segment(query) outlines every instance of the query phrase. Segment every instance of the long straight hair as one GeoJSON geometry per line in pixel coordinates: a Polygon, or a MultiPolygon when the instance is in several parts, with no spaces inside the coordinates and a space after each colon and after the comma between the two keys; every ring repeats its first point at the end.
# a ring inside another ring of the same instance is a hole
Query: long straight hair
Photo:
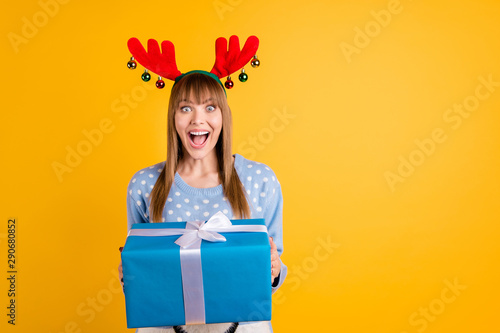
{"type": "Polygon", "coordinates": [[[221,110],[222,114],[222,129],[215,147],[218,165],[219,179],[222,185],[224,194],[230,203],[235,218],[250,218],[250,210],[243,186],[234,167],[232,156],[232,118],[231,113],[224,90],[216,80],[206,75],[199,73],[194,73],[184,76],[172,89],[168,107],[167,124],[167,156],[165,165],[156,182],[151,192],[151,201],[150,210],[151,222],[161,222],[168,194],[172,186],[179,163],[183,157],[182,143],[175,127],[175,113],[181,101],[192,98],[199,104],[208,97],[212,97],[214,101],[221,110]]]}

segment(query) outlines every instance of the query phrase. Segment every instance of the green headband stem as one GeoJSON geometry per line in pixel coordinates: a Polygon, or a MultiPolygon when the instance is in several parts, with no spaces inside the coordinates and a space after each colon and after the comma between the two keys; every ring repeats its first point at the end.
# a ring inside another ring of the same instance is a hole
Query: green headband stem
{"type": "Polygon", "coordinates": [[[214,74],[213,73],[201,70],[195,70],[187,72],[186,72],[175,78],[175,82],[173,86],[179,82],[184,76],[194,73],[198,73],[206,75],[214,79],[220,84],[223,89],[223,90],[227,97],[227,95],[226,91],[224,87],[224,86],[220,80],[219,77],[214,74]]]}

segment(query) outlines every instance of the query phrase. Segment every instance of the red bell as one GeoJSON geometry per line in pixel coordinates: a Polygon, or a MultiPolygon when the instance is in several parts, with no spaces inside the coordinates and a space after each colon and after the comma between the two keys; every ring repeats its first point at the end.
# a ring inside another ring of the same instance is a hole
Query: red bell
{"type": "Polygon", "coordinates": [[[163,89],[165,86],[165,84],[161,77],[161,75],[156,82],[156,87],[159,89],[163,89]]]}
{"type": "Polygon", "coordinates": [[[229,89],[233,88],[234,84],[230,77],[231,76],[228,76],[226,82],[225,81],[225,86],[228,90],[229,89]]]}

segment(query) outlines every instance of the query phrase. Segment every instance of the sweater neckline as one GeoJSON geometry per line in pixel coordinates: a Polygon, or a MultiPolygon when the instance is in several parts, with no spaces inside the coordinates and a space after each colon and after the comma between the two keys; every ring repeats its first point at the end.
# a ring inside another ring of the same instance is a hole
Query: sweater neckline
{"type": "MultiPolygon", "coordinates": [[[[213,196],[222,194],[223,192],[222,183],[217,186],[208,188],[201,188],[193,187],[186,183],[179,174],[177,171],[175,174],[175,184],[178,188],[187,193],[191,195],[200,196],[213,196]]],[[[242,156],[238,154],[234,154],[235,159],[234,164],[236,171],[239,172],[240,170],[240,165],[242,158],[242,156]]]]}

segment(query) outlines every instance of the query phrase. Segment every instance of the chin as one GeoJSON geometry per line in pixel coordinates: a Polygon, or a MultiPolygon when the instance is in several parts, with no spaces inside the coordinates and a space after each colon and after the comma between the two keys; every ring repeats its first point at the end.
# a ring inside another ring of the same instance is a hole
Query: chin
{"type": "Polygon", "coordinates": [[[202,160],[206,158],[207,157],[211,157],[212,153],[215,157],[216,156],[215,145],[212,147],[208,147],[206,146],[201,149],[197,149],[192,147],[187,148],[186,149],[184,145],[184,155],[185,157],[189,157],[194,160],[202,160]]]}
{"type": "Polygon", "coordinates": [[[208,156],[209,156],[209,153],[197,152],[192,153],[188,151],[187,154],[184,155],[187,156],[194,160],[202,160],[208,156]]]}

